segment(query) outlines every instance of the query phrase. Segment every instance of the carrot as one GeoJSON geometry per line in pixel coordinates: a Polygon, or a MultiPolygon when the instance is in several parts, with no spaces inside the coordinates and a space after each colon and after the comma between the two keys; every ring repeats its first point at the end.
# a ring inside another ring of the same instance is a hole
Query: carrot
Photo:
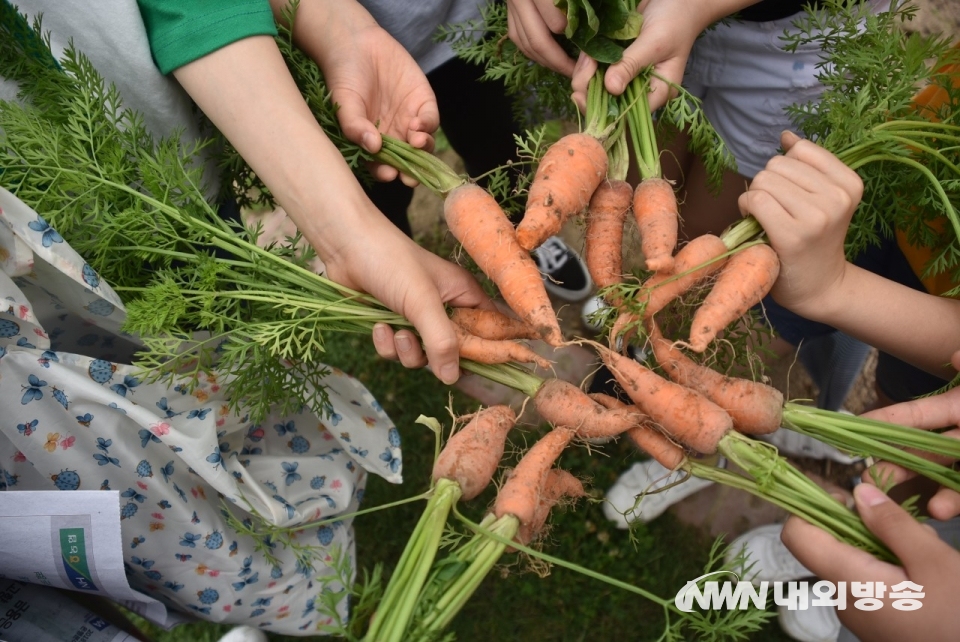
{"type": "Polygon", "coordinates": [[[602,182],[591,197],[586,221],[584,259],[593,280],[600,289],[619,283],[622,278],[622,242],[625,217],[631,206],[634,191],[626,181],[609,179],[602,182]]]}
{"type": "Polygon", "coordinates": [[[637,186],[633,199],[633,209],[641,239],[641,249],[645,259],[647,269],[657,272],[671,273],[674,268],[673,252],[677,243],[679,217],[677,200],[672,184],[663,178],[651,177],[643,180],[637,186]]]}
{"type": "Polygon", "coordinates": [[[519,319],[508,316],[496,310],[485,310],[473,308],[456,308],[452,310],[451,319],[456,324],[471,334],[484,339],[492,340],[539,339],[539,334],[525,322],[519,319]]]}
{"type": "Polygon", "coordinates": [[[719,274],[711,290],[695,314],[691,325],[689,345],[695,352],[702,352],[723,328],[746,313],[752,306],[760,302],[773,286],[779,274],[780,261],[776,253],[768,244],[758,244],[747,247],[731,256],[719,274]]]}
{"type": "Polygon", "coordinates": [[[522,363],[533,363],[545,369],[549,369],[552,365],[550,361],[540,356],[529,347],[519,342],[508,340],[491,340],[480,338],[469,333],[460,326],[455,325],[459,346],[459,356],[486,364],[499,364],[514,361],[522,363]]]}
{"type": "Polygon", "coordinates": [[[567,471],[559,469],[550,469],[539,497],[538,505],[533,520],[528,524],[520,526],[516,539],[522,544],[526,544],[537,538],[542,531],[551,510],[561,498],[566,497],[574,498],[583,497],[586,493],[581,482],[573,475],[567,471]]]}
{"type": "Polygon", "coordinates": [[[516,415],[510,407],[503,405],[487,407],[474,414],[466,425],[449,438],[434,465],[432,473],[434,480],[449,479],[456,481],[462,490],[462,499],[469,500],[475,498],[486,488],[497,468],[503,455],[506,435],[515,424],[517,419],[516,415]]]}
{"type": "MultiPolygon", "coordinates": [[[[721,258],[728,250],[723,241],[717,236],[707,234],[697,237],[682,247],[674,258],[674,271],[672,275],[660,272],[656,273],[645,282],[637,297],[638,301],[645,304],[643,318],[648,319],[664,308],[672,301],[701,281],[722,268],[727,259],[721,258]]],[[[611,329],[610,338],[612,345],[627,326],[637,323],[640,319],[639,315],[626,311],[621,313],[611,329]]],[[[624,337],[624,347],[628,342],[630,337],[624,337]]]]}
{"type": "Polygon", "coordinates": [[[700,393],[663,378],[631,358],[621,356],[617,352],[597,345],[602,359],[630,398],[670,437],[695,451],[706,454],[713,454],[723,436],[732,429],[732,420],[725,411],[700,393]]]}
{"type": "Polygon", "coordinates": [[[782,418],[783,396],[779,390],[761,383],[745,379],[726,376],[707,367],[696,363],[661,335],[657,327],[652,324],[649,333],[653,351],[658,363],[674,382],[700,392],[727,412],[731,418],[735,429],[741,433],[755,435],[772,433],[780,427],[782,418]]]}
{"type": "Polygon", "coordinates": [[[560,425],[547,433],[534,444],[520,460],[498,493],[493,512],[499,518],[505,515],[511,515],[517,518],[521,524],[531,524],[535,517],[540,495],[549,471],[553,464],[575,435],[575,431],[560,425]]]}
{"type": "Polygon", "coordinates": [[[529,189],[526,210],[523,218],[517,227],[517,236],[521,247],[530,252],[538,247],[549,237],[558,234],[564,222],[587,207],[592,195],[607,173],[608,157],[603,145],[593,136],[583,133],[573,133],[563,137],[550,147],[541,160],[529,189]]]}
{"type": "Polygon", "coordinates": [[[532,258],[518,245],[514,228],[492,196],[480,187],[472,184],[464,184],[449,193],[444,202],[444,216],[451,232],[481,269],[498,287],[508,306],[533,328],[549,345],[558,346],[564,340],[539,272],[532,258]]]}
{"type": "Polygon", "coordinates": [[[564,426],[575,430],[578,437],[586,439],[597,439],[616,436],[636,425],[641,418],[638,412],[632,412],[627,409],[608,410],[592,399],[578,387],[568,382],[558,379],[550,379],[541,386],[534,398],[535,407],[542,418],[556,426],[564,426]]]}
{"type": "MultiPolygon", "coordinates": [[[[626,432],[627,436],[636,446],[669,470],[674,470],[680,467],[686,459],[683,449],[653,427],[648,417],[643,414],[644,420],[626,432]]],[[[594,393],[589,396],[608,409],[624,408],[630,407],[618,399],[602,393],[594,393]]]]}

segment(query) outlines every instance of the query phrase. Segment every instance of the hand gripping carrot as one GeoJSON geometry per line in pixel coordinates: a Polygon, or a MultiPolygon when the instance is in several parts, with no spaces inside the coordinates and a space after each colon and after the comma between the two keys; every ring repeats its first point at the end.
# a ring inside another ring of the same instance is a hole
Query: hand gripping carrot
{"type": "Polygon", "coordinates": [[[742,316],[770,292],[779,274],[780,263],[777,254],[769,245],[764,243],[749,246],[733,254],[726,262],[711,290],[695,313],[691,326],[689,344],[694,351],[702,352],[723,328],[742,316]]]}
{"type": "Polygon", "coordinates": [[[626,393],[642,411],[646,413],[664,433],[678,442],[700,453],[709,454],[716,452],[720,440],[733,428],[732,420],[724,410],[700,393],[663,378],[631,358],[622,355],[601,345],[596,345],[602,359],[626,393]]]}
{"type": "Polygon", "coordinates": [[[725,376],[707,367],[696,363],[661,335],[656,325],[651,323],[648,327],[650,340],[655,357],[660,366],[674,382],[700,392],[727,412],[733,421],[733,427],[741,433],[753,435],[768,434],[777,430],[781,424],[783,404],[783,395],[779,390],[761,383],[739,378],[725,376]]]}
{"type": "Polygon", "coordinates": [[[540,339],[539,334],[525,322],[519,319],[508,316],[496,310],[490,310],[475,308],[454,308],[451,314],[451,320],[469,333],[482,339],[497,340],[540,339]]]}
{"type": "Polygon", "coordinates": [[[584,258],[590,274],[597,287],[601,289],[621,282],[623,273],[622,264],[622,243],[625,219],[633,198],[633,190],[627,181],[607,179],[600,184],[591,198],[586,220],[584,258]]]}
{"type": "Polygon", "coordinates": [[[525,214],[517,228],[517,237],[521,247],[528,251],[536,249],[549,237],[557,234],[566,220],[580,213],[587,207],[594,192],[607,174],[608,157],[605,148],[595,136],[585,133],[573,133],[565,136],[551,146],[541,160],[529,189],[525,214]]]}
{"type": "Polygon", "coordinates": [[[633,199],[633,209],[641,240],[641,250],[644,255],[647,269],[660,273],[672,273],[674,269],[674,261],[673,252],[677,243],[679,221],[678,204],[672,184],[661,177],[651,177],[643,180],[638,184],[633,199]]]}
{"type": "Polygon", "coordinates": [[[462,499],[469,500],[475,498],[487,487],[502,458],[506,436],[517,420],[515,412],[508,406],[498,405],[485,408],[474,414],[466,425],[449,438],[434,465],[432,475],[434,480],[449,479],[456,481],[462,490],[462,499]]]}

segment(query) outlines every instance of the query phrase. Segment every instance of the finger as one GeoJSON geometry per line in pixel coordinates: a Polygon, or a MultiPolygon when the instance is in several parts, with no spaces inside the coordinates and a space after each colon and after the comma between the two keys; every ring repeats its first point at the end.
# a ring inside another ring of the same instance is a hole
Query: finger
{"type": "Polygon", "coordinates": [[[427,360],[419,341],[415,335],[410,331],[405,329],[397,331],[394,335],[394,342],[398,357],[402,365],[408,368],[421,368],[427,364],[427,360]]]}
{"type": "Polygon", "coordinates": [[[380,163],[377,163],[371,167],[371,172],[375,180],[382,182],[389,182],[396,179],[399,174],[398,170],[388,165],[380,163]]]}
{"type": "Polygon", "coordinates": [[[393,360],[397,360],[398,356],[394,339],[394,334],[392,328],[386,324],[382,323],[376,323],[372,331],[372,337],[375,348],[379,356],[385,359],[393,360]]]}
{"type": "Polygon", "coordinates": [[[454,327],[436,293],[419,292],[420,296],[413,292],[410,300],[423,302],[419,305],[413,306],[407,316],[420,335],[430,368],[439,379],[448,385],[456,382],[459,376],[459,356],[458,343],[454,327]]]}
{"type": "Polygon", "coordinates": [[[552,34],[545,24],[541,15],[533,3],[522,3],[513,7],[515,11],[508,12],[508,34],[510,38],[525,55],[533,61],[568,77],[572,75],[575,64],[554,39],[552,34]]]}
{"type": "MultiPolygon", "coordinates": [[[[880,561],[870,554],[839,541],[832,535],[794,515],[786,522],[781,533],[781,540],[802,565],[808,569],[818,578],[835,582],[848,579],[875,578],[879,579],[900,577],[904,575],[902,569],[880,561]]],[[[896,583],[900,579],[894,579],[891,583],[896,583]]]]}
{"type": "Polygon", "coordinates": [[[953,354],[951,358],[951,363],[954,368],[960,371],[960,350],[959,350],[953,354]]]}
{"type": "Polygon", "coordinates": [[[738,207],[744,216],[751,215],[755,217],[762,227],[770,233],[775,231],[776,234],[786,235],[793,232],[793,228],[796,227],[794,217],[779,201],[773,194],[765,190],[753,186],[738,197],[738,207]]]}
{"type": "Polygon", "coordinates": [[[918,399],[896,404],[864,413],[863,417],[900,425],[916,427],[922,429],[936,429],[960,424],[960,404],[956,403],[960,394],[960,389],[954,389],[943,394],[928,398],[918,399]]]}
{"type": "Polygon", "coordinates": [[[918,521],[886,495],[883,491],[869,484],[860,484],[853,490],[859,516],[867,527],[897,556],[907,571],[913,566],[922,567],[928,565],[936,566],[938,560],[944,557],[944,547],[950,548],[935,535],[931,535],[918,521]]]}
{"type": "MultiPolygon", "coordinates": [[[[778,155],[771,158],[767,163],[764,171],[781,176],[791,183],[810,193],[818,193],[824,191],[824,185],[829,184],[830,178],[811,165],[796,158],[786,155],[778,155]]],[[[849,196],[845,191],[837,196],[843,200],[849,196]]]]}
{"type": "Polygon", "coordinates": [[[945,521],[953,518],[960,514],[960,493],[947,488],[940,488],[928,502],[927,509],[931,516],[938,520],[945,521]]]}
{"type": "Polygon", "coordinates": [[[368,118],[365,104],[359,96],[350,92],[344,92],[337,97],[338,104],[337,117],[345,136],[351,141],[358,144],[370,153],[378,153],[382,145],[382,138],[374,123],[368,118]]]}
{"type": "Polygon", "coordinates": [[[553,0],[534,0],[542,20],[550,31],[555,34],[559,34],[564,32],[567,26],[567,18],[563,11],[562,11],[554,5],[553,0]]]}
{"type": "Polygon", "coordinates": [[[439,108],[436,100],[431,100],[425,102],[420,108],[416,116],[411,123],[411,127],[429,134],[436,132],[440,125],[440,119],[439,108]]]}
{"type": "Polygon", "coordinates": [[[572,93],[571,98],[581,112],[586,112],[586,99],[587,91],[590,80],[595,74],[598,67],[597,62],[585,53],[581,52],[578,58],[573,74],[571,82],[572,93]]]}
{"type": "Polygon", "coordinates": [[[799,141],[804,139],[795,133],[788,130],[784,130],[781,134],[780,140],[782,148],[786,153],[799,141]]]}
{"type": "Polygon", "coordinates": [[[792,144],[786,155],[799,160],[810,165],[829,177],[832,182],[839,185],[858,200],[862,195],[863,188],[862,181],[857,173],[849,167],[835,155],[824,148],[806,139],[802,139],[792,144]]]}

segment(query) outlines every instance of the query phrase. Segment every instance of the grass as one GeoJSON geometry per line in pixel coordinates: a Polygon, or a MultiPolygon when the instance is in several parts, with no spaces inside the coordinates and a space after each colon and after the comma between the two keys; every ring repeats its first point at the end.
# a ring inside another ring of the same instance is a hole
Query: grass
{"type": "MultiPolygon", "coordinates": [[[[455,621],[452,628],[460,642],[522,639],[526,642],[570,642],[611,639],[638,641],[656,640],[661,634],[663,618],[659,607],[628,593],[564,569],[552,568],[547,577],[540,577],[515,555],[507,555],[501,571],[490,576],[455,621]]],[[[614,529],[603,515],[599,501],[581,501],[576,507],[555,513],[544,551],[669,598],[688,580],[698,576],[707,558],[712,539],[697,529],[680,522],[670,513],[634,530],[634,542],[626,531],[614,529]]],[[[462,414],[476,408],[476,402],[442,385],[427,370],[408,370],[395,363],[385,363],[377,357],[367,336],[335,335],[329,340],[327,361],[355,375],[371,390],[397,425],[403,439],[404,485],[392,485],[371,477],[365,497],[365,506],[373,506],[419,493],[428,486],[434,443],[433,434],[413,421],[421,414],[435,417],[449,427],[449,404],[462,414]]],[[[369,569],[381,562],[388,573],[399,556],[424,504],[419,502],[356,518],[358,563],[369,569]]],[[[584,448],[571,449],[561,457],[560,465],[576,473],[599,495],[637,456],[628,444],[619,444],[589,455],[584,448]]],[[[196,622],[167,632],[152,629],[158,642],[213,641],[229,628],[196,622]]],[[[462,508],[467,515],[478,519],[494,493],[492,489],[462,508]]],[[[758,640],[787,640],[774,621],[754,638],[758,640]]],[[[515,432],[512,440],[521,446],[526,432],[515,432]]],[[[304,639],[275,636],[271,640],[304,639]]]]}

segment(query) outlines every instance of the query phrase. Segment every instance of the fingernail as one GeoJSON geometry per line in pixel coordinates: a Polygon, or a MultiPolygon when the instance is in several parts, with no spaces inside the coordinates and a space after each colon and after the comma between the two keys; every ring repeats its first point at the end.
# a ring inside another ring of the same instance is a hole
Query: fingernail
{"type": "Polygon", "coordinates": [[[382,342],[386,339],[386,335],[387,331],[386,327],[380,324],[374,325],[373,332],[374,340],[378,342],[382,342]]]}
{"type": "Polygon", "coordinates": [[[579,70],[583,65],[586,59],[586,55],[585,53],[581,51],[576,62],[575,69],[575,70],[579,70]]]}
{"type": "Polygon", "coordinates": [[[411,342],[409,337],[405,335],[400,335],[395,338],[397,349],[401,352],[408,352],[411,348],[411,342]]]}
{"type": "Polygon", "coordinates": [[[447,384],[452,384],[457,381],[459,374],[459,367],[455,364],[445,364],[440,371],[440,377],[443,382],[447,384]]]}
{"type": "Polygon", "coordinates": [[[874,507],[884,502],[891,501],[889,497],[880,489],[870,484],[862,483],[855,487],[854,493],[858,502],[868,507],[874,507]]]}
{"type": "Polygon", "coordinates": [[[361,144],[363,148],[367,151],[372,153],[375,140],[375,138],[371,132],[365,132],[361,138],[361,144]]]}

